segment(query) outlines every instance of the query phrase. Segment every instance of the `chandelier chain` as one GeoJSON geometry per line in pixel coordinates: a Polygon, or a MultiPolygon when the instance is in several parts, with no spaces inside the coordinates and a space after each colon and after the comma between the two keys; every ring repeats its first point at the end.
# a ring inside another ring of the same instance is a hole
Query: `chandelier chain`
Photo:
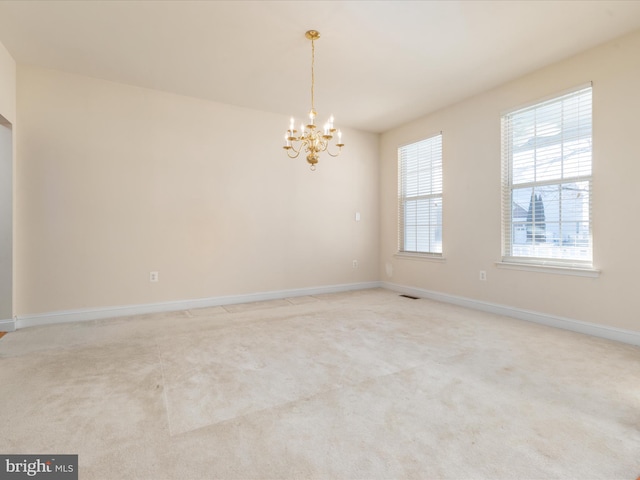
{"type": "Polygon", "coordinates": [[[314,73],[315,53],[314,40],[313,38],[311,39],[312,53],[311,78],[311,105],[312,111],[315,111],[314,102],[314,86],[315,80],[314,73]]]}

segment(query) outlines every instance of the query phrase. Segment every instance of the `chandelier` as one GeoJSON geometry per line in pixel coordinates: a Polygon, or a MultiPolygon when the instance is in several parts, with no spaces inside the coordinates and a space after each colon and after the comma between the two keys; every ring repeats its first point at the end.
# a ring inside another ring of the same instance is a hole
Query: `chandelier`
{"type": "Polygon", "coordinates": [[[314,66],[315,54],[314,41],[320,38],[320,33],[315,30],[310,30],[305,33],[306,38],[311,40],[312,61],[311,64],[311,109],[308,115],[309,119],[307,126],[301,123],[299,133],[294,126],[295,122],[292,116],[290,126],[285,135],[285,145],[282,147],[287,151],[287,155],[291,158],[297,158],[302,150],[306,151],[306,160],[310,165],[311,170],[315,171],[320,152],[327,152],[331,157],[336,157],[341,153],[341,149],[344,145],[342,142],[342,135],[341,131],[334,128],[334,120],[332,115],[326,123],[321,131],[315,124],[317,114],[314,104],[314,66]],[[337,153],[333,153],[329,150],[330,142],[333,138],[337,131],[337,141],[335,145],[337,148],[337,153]]]}

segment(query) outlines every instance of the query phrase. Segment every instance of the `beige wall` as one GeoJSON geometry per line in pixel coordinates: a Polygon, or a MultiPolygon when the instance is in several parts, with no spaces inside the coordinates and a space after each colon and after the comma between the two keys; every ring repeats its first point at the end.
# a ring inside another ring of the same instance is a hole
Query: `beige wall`
{"type": "Polygon", "coordinates": [[[378,136],[345,129],[345,148],[340,158],[322,158],[315,173],[310,171],[304,159],[289,160],[281,147],[289,117],[225,105],[48,70],[18,66],[19,163],[17,173],[18,210],[17,215],[17,313],[21,315],[87,308],[133,305],[373,281],[378,279],[378,136]],[[159,271],[159,283],[149,283],[149,271],[159,271]],[[361,212],[362,222],[354,222],[355,211],[361,212]],[[352,259],[359,260],[359,269],[352,269],[352,259]]]}
{"type": "Polygon", "coordinates": [[[13,314],[13,196],[13,175],[15,159],[14,151],[15,137],[16,99],[16,62],[0,42],[0,320],[10,320],[13,314]]]}
{"type": "MultiPolygon", "coordinates": [[[[640,173],[635,117],[640,108],[640,32],[539,71],[378,136],[346,129],[347,148],[341,158],[324,158],[312,174],[303,159],[288,160],[279,146],[286,117],[31,67],[18,67],[18,162],[16,197],[16,314],[23,315],[87,308],[132,305],[380,280],[640,332],[636,271],[640,265],[635,249],[640,240],[640,228],[634,220],[640,201],[635,192],[635,179],[640,173]],[[500,112],[590,81],[594,84],[594,265],[603,271],[598,279],[499,269],[494,265],[500,258],[500,112]],[[396,258],[397,146],[443,130],[445,173],[445,262],[436,262],[396,258]],[[150,283],[147,275],[153,270],[160,271],[160,283],[150,283]],[[478,270],[487,270],[488,282],[478,281],[478,270]],[[354,222],[354,212],[361,212],[362,222],[354,222]],[[352,269],[352,259],[359,260],[359,269],[352,269]]],[[[15,120],[15,105],[10,99],[12,62],[0,51],[0,113],[15,120]]]]}
{"type": "Polygon", "coordinates": [[[638,180],[640,176],[640,150],[637,115],[640,110],[640,31],[584,53],[385,133],[381,138],[381,239],[380,278],[387,282],[609,326],[640,331],[640,302],[638,274],[640,270],[640,236],[638,180]],[[505,111],[593,80],[594,137],[593,200],[594,267],[603,270],[599,278],[590,278],[498,269],[495,262],[501,259],[500,130],[500,114],[505,111]],[[443,130],[444,166],[444,263],[397,258],[397,146],[420,139],[443,130]],[[487,282],[479,282],[479,270],[487,270],[487,282]]]}

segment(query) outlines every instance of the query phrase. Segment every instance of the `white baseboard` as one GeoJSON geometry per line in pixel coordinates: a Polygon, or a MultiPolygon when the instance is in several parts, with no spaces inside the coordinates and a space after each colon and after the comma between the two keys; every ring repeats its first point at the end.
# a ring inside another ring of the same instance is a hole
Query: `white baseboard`
{"type": "Polygon", "coordinates": [[[0,319],[0,332],[11,332],[16,330],[16,323],[14,319],[0,319]]]}
{"type": "MultiPolygon", "coordinates": [[[[13,325],[13,329],[54,324],[96,320],[126,316],[164,312],[176,311],[225,305],[289,298],[308,295],[314,295],[377,288],[381,286],[380,282],[364,282],[362,283],[346,284],[257,293],[189,300],[185,300],[150,304],[83,309],[27,315],[19,315],[13,325]]],[[[0,320],[0,331],[3,325],[0,320]]]]}
{"type": "Polygon", "coordinates": [[[640,332],[620,329],[580,321],[478,300],[386,282],[365,282],[361,283],[346,284],[257,293],[150,304],[83,309],[28,315],[20,315],[14,319],[0,320],[0,331],[12,331],[21,328],[72,322],[86,321],[153,313],[166,312],[279,299],[310,295],[333,293],[382,287],[396,292],[443,302],[532,322],[625,343],[640,346],[640,332]]]}
{"type": "Polygon", "coordinates": [[[381,287],[401,293],[453,304],[473,309],[506,316],[549,326],[634,345],[640,346],[640,332],[615,328],[537,312],[462,297],[385,282],[381,282],[381,287]]]}

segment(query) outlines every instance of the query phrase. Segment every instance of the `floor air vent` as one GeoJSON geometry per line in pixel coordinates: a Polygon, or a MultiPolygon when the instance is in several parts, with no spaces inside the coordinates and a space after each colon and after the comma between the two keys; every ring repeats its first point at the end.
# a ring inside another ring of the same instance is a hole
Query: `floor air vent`
{"type": "Polygon", "coordinates": [[[413,296],[402,294],[398,296],[402,297],[415,300],[420,298],[418,297],[413,296]]]}

